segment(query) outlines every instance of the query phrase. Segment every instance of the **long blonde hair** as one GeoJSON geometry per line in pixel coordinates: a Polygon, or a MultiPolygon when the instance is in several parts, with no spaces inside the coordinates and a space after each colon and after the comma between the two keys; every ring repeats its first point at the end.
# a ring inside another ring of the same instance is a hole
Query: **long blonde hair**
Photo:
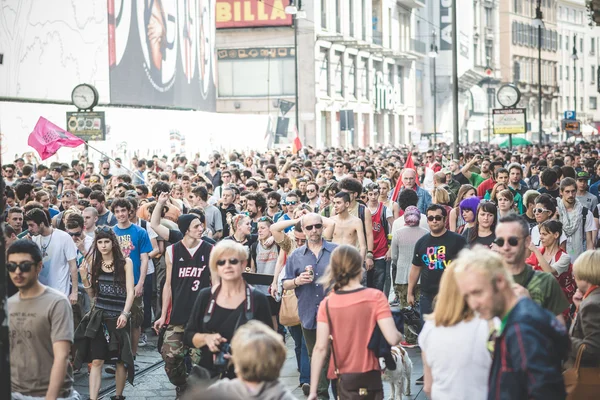
{"type": "Polygon", "coordinates": [[[434,322],[436,326],[442,326],[446,327],[453,326],[461,322],[470,320],[474,317],[474,313],[469,307],[461,293],[456,282],[455,275],[455,269],[452,263],[450,266],[446,267],[441,279],[439,291],[436,297],[433,313],[425,317],[426,319],[434,322]]]}

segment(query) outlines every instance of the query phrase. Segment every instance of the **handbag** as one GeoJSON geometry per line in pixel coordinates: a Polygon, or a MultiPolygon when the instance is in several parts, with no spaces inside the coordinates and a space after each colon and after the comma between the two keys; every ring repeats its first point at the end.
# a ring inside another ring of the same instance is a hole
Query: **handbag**
{"type": "Polygon", "coordinates": [[[281,304],[279,315],[279,321],[281,325],[290,327],[299,325],[301,321],[300,320],[298,312],[298,303],[296,295],[294,290],[285,290],[282,295],[281,304]]]}
{"type": "Polygon", "coordinates": [[[334,372],[337,378],[337,392],[338,400],[382,400],[384,396],[381,375],[381,371],[376,370],[360,373],[348,373],[340,374],[339,371],[333,343],[333,335],[332,326],[328,304],[329,298],[325,303],[326,311],[330,333],[329,336],[329,345],[331,354],[333,358],[334,368],[334,372]]]}
{"type": "Polygon", "coordinates": [[[583,344],[579,347],[575,363],[572,368],[567,369],[563,374],[564,381],[567,394],[567,400],[576,400],[597,399],[600,392],[600,368],[581,368],[580,365],[582,356],[586,346],[583,344]]]}

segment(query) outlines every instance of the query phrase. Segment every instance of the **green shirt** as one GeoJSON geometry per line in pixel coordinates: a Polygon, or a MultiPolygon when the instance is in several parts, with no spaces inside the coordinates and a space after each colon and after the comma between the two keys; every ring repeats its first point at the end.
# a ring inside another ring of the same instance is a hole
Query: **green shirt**
{"type": "Polygon", "coordinates": [[[470,179],[469,179],[472,185],[476,188],[483,182],[487,179],[484,178],[480,175],[478,173],[472,172],[471,175],[470,179]]]}
{"type": "Polygon", "coordinates": [[[555,315],[559,315],[568,308],[569,303],[557,280],[552,274],[539,271],[534,271],[530,265],[526,265],[525,269],[518,275],[513,275],[514,282],[527,288],[530,294],[532,300],[555,315]],[[532,272],[534,275],[525,287],[525,283],[532,272]]]}

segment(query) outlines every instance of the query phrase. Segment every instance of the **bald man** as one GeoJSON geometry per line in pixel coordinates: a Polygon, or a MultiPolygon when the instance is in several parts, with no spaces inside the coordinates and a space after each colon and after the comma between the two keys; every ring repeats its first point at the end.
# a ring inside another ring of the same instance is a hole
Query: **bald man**
{"type": "Polygon", "coordinates": [[[430,194],[425,190],[420,187],[416,184],[416,171],[412,169],[405,168],[402,173],[402,187],[400,192],[405,189],[410,189],[414,190],[417,194],[419,199],[417,206],[421,213],[426,214],[427,209],[431,203],[432,199],[430,194]]]}

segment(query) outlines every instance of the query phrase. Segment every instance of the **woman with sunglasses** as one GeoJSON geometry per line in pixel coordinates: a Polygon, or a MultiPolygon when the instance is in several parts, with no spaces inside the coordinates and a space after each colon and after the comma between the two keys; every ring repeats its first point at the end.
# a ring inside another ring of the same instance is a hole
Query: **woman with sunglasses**
{"type": "MultiPolygon", "coordinates": [[[[251,234],[251,226],[252,220],[247,214],[238,214],[231,218],[231,225],[233,232],[233,234],[224,238],[226,240],[232,240],[244,246],[249,250],[254,244],[258,240],[258,236],[251,234]]],[[[248,251],[248,259],[246,265],[247,271],[245,272],[255,271],[255,269],[248,251]]]]}
{"type": "Polygon", "coordinates": [[[477,209],[477,217],[473,226],[464,230],[463,235],[467,240],[468,247],[472,247],[475,245],[481,245],[492,248],[491,247],[495,239],[495,229],[497,222],[497,207],[492,201],[481,201],[477,209]]]}
{"type": "Polygon", "coordinates": [[[133,356],[130,339],[130,323],[131,309],[134,298],[134,281],[132,261],[123,255],[116,235],[110,227],[102,226],[97,229],[93,245],[79,269],[83,285],[94,304],[92,310],[85,316],[75,332],[75,367],[80,368],[82,363],[91,361],[89,380],[89,399],[98,399],[102,376],[102,367],[105,361],[116,362],[116,395],[110,399],[119,400],[124,399],[123,394],[126,379],[133,384],[134,370],[133,356]],[[89,332],[96,332],[95,337],[89,337],[89,332]]]}
{"type": "Polygon", "coordinates": [[[234,368],[228,365],[231,354],[229,347],[232,338],[238,328],[250,320],[258,320],[272,327],[271,311],[266,295],[261,292],[250,287],[244,280],[242,274],[246,268],[248,260],[248,250],[243,245],[232,240],[222,240],[212,250],[209,265],[211,272],[211,276],[218,278],[219,283],[210,288],[205,288],[201,290],[191,312],[184,334],[184,341],[186,345],[196,348],[201,349],[201,358],[198,366],[205,368],[210,373],[211,377],[222,377],[235,378],[234,368]]]}
{"type": "MultiPolygon", "coordinates": [[[[555,219],[556,212],[557,208],[556,201],[551,195],[544,193],[536,198],[533,210],[537,225],[532,228],[530,233],[531,235],[531,243],[536,246],[541,246],[541,238],[539,226],[547,220],[555,219]]],[[[566,242],[567,238],[563,231],[560,237],[559,242],[560,247],[564,250],[566,250],[566,242]]]]}
{"type": "Polygon", "coordinates": [[[471,185],[465,184],[460,187],[454,207],[450,213],[448,218],[450,222],[449,223],[450,230],[454,232],[462,231],[463,230],[462,226],[466,224],[465,220],[464,220],[460,211],[460,203],[465,199],[471,197],[477,196],[477,192],[475,188],[471,185]]]}

